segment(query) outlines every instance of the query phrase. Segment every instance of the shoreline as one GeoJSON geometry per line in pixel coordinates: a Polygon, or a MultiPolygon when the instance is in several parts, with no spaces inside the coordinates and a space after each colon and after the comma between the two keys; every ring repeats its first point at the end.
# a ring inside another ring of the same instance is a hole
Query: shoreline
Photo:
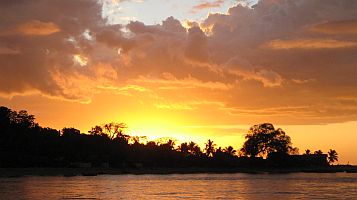
{"type": "Polygon", "coordinates": [[[348,173],[357,173],[357,166],[331,166],[327,167],[318,167],[296,168],[202,168],[197,167],[193,168],[142,168],[138,169],[134,168],[0,168],[0,178],[10,178],[32,176],[61,176],[65,177],[82,176],[112,175],[159,175],[182,174],[196,174],[200,173],[221,174],[237,173],[258,174],[273,174],[296,173],[337,173],[341,172],[348,173]]]}

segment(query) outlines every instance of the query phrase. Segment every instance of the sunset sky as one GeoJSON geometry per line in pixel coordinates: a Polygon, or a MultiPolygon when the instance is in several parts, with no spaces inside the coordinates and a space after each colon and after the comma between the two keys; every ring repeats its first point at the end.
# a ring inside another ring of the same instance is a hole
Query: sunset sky
{"type": "Polygon", "coordinates": [[[175,137],[181,142],[193,140],[203,145],[206,140],[211,139],[220,146],[234,145],[236,149],[240,148],[244,140],[244,136],[251,125],[267,122],[273,123],[277,127],[283,128],[302,153],[308,148],[314,151],[320,149],[326,152],[331,148],[338,151],[341,164],[357,164],[357,1],[345,0],[249,0],[243,1],[228,0],[0,0],[0,104],[16,110],[24,109],[35,116],[41,125],[60,129],[64,127],[75,127],[86,133],[92,126],[114,121],[128,123],[128,133],[134,135],[145,135],[152,139],[163,137],[175,137]]]}

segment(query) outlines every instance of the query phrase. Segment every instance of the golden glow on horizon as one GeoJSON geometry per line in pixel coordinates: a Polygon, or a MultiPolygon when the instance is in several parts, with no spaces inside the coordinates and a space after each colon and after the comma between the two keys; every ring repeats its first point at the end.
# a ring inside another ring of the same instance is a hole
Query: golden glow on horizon
{"type": "Polygon", "coordinates": [[[154,141],[161,138],[173,138],[176,142],[176,146],[184,142],[188,142],[192,141],[197,143],[203,150],[208,139],[212,139],[217,146],[221,146],[223,148],[232,145],[236,149],[240,149],[244,141],[244,133],[238,133],[235,135],[230,135],[217,137],[217,132],[208,128],[200,128],[202,129],[180,126],[176,126],[154,125],[150,126],[144,125],[133,124],[133,126],[129,127],[127,131],[129,135],[136,136],[146,136],[148,141],[154,141]]]}
{"type": "MultiPolygon", "coordinates": [[[[66,127],[74,127],[80,129],[82,133],[86,133],[91,127],[111,122],[125,122],[128,126],[127,133],[134,136],[147,136],[147,140],[154,140],[165,137],[171,137],[177,140],[177,144],[184,142],[188,142],[193,141],[198,143],[202,149],[209,138],[219,146],[224,147],[231,145],[236,149],[240,149],[244,141],[244,136],[249,128],[252,124],[240,124],[239,122],[234,125],[216,125],[226,121],[231,121],[227,117],[216,112],[202,113],[198,119],[193,115],[185,115],[179,111],[170,111],[152,108],[148,105],[142,105],[131,99],[122,100],[120,104],[128,106],[114,108],[119,100],[111,99],[104,95],[100,99],[96,98],[91,104],[80,104],[72,102],[65,102],[58,100],[50,100],[33,96],[29,99],[33,103],[26,105],[18,98],[13,99],[21,104],[5,105],[17,110],[25,109],[36,116],[38,122],[43,126],[47,126],[59,129],[66,127]],[[44,112],[38,109],[40,104],[52,112],[44,112]],[[210,115],[213,117],[204,118],[210,115]]],[[[274,124],[276,128],[282,128],[292,139],[293,145],[299,148],[301,154],[306,149],[316,150],[320,149],[326,153],[330,148],[336,149],[339,154],[340,159],[339,164],[356,164],[354,148],[357,137],[352,131],[357,129],[357,122],[340,123],[325,125],[282,125],[269,121],[274,124]],[[339,135],[338,139],[335,135],[339,135]]]]}

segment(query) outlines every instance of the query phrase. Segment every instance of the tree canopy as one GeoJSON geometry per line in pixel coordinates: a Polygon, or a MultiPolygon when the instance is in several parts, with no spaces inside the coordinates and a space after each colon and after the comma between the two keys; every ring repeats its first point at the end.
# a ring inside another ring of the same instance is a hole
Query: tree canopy
{"type": "Polygon", "coordinates": [[[250,157],[263,156],[267,156],[268,154],[276,152],[277,153],[287,154],[290,153],[296,153],[297,149],[292,147],[291,139],[281,128],[275,129],[273,125],[269,123],[262,123],[264,124],[253,125],[249,130],[248,134],[245,136],[246,140],[242,147],[241,152],[245,155],[250,157]]]}

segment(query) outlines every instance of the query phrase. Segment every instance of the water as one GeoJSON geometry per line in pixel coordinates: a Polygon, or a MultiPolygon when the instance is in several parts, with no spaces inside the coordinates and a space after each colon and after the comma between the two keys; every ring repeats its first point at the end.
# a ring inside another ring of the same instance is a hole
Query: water
{"type": "Polygon", "coordinates": [[[262,199],[266,200],[273,199],[357,199],[357,174],[339,173],[332,174],[298,173],[292,174],[207,174],[165,175],[104,175],[93,177],[30,177],[8,178],[0,178],[0,200],[31,199],[131,199],[243,199],[262,199]]]}

